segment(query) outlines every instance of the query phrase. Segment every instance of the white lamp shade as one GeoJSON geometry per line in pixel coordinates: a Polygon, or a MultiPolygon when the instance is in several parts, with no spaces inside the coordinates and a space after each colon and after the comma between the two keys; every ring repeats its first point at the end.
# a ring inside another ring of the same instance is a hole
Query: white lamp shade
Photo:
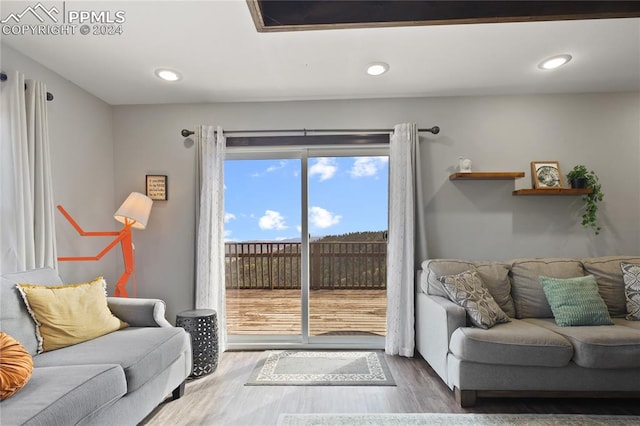
{"type": "Polygon", "coordinates": [[[138,229],[145,229],[146,227],[153,201],[145,195],[137,192],[132,192],[123,203],[114,215],[115,220],[127,225],[127,220],[132,227],[138,229]]]}

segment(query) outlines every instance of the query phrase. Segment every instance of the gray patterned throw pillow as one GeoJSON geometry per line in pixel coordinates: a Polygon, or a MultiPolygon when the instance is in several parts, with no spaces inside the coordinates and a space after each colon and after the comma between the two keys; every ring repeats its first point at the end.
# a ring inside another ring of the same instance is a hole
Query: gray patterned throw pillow
{"type": "Polygon", "coordinates": [[[495,324],[508,322],[511,320],[498,305],[492,296],[483,284],[479,274],[475,271],[468,271],[455,275],[447,275],[439,278],[451,301],[452,301],[465,309],[472,323],[476,326],[485,329],[492,328],[495,324]]]}
{"type": "Polygon", "coordinates": [[[640,321],[640,265],[635,264],[621,263],[621,265],[625,287],[625,291],[627,312],[626,319],[631,320],[640,321]]]}

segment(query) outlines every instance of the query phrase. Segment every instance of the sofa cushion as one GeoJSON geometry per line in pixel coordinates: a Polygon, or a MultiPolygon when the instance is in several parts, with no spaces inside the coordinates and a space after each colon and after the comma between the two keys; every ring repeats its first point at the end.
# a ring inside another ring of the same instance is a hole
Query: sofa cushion
{"type": "Polygon", "coordinates": [[[124,373],[119,365],[89,365],[35,368],[31,379],[22,390],[10,398],[2,402],[2,423],[21,425],[74,425],[82,423],[84,419],[96,412],[111,405],[126,393],[126,385],[124,373]]]}
{"type": "Polygon", "coordinates": [[[183,328],[175,327],[146,327],[138,328],[130,327],[75,345],[42,354],[34,358],[36,367],[85,364],[103,364],[107,363],[120,364],[126,376],[127,392],[135,391],[156,375],[165,370],[185,352],[189,350],[191,342],[188,334],[183,328]]]}
{"type": "Polygon", "coordinates": [[[616,325],[628,327],[632,328],[636,330],[640,331],[640,321],[630,320],[625,319],[621,318],[614,318],[613,320],[616,325]]]}
{"type": "Polygon", "coordinates": [[[480,363],[528,366],[561,367],[567,365],[572,358],[573,350],[570,342],[558,334],[539,326],[533,325],[521,320],[513,319],[510,323],[499,324],[488,330],[484,330],[472,327],[465,327],[459,328],[452,334],[450,342],[450,352],[460,359],[480,363]]]}
{"type": "Polygon", "coordinates": [[[20,343],[4,332],[0,332],[0,401],[12,396],[24,387],[31,377],[33,369],[33,362],[32,357],[24,347],[20,343]]]}
{"type": "Polygon", "coordinates": [[[581,262],[575,259],[553,258],[523,258],[512,261],[511,271],[512,285],[512,295],[516,312],[516,318],[553,318],[553,313],[547,300],[539,280],[539,276],[544,276],[556,278],[570,278],[584,275],[581,262]]]}
{"type": "Polygon", "coordinates": [[[472,262],[462,260],[448,259],[427,259],[422,264],[422,270],[426,272],[421,275],[421,288],[426,294],[439,296],[448,298],[448,294],[444,289],[440,281],[440,277],[448,275],[453,275],[461,273],[471,269],[474,267],[472,262]]]}
{"type": "Polygon", "coordinates": [[[464,308],[469,317],[471,322],[476,326],[485,329],[491,328],[498,323],[509,322],[509,317],[502,311],[484,285],[477,271],[473,270],[454,275],[447,275],[439,278],[450,300],[464,308]]]}
{"type": "Polygon", "coordinates": [[[539,279],[552,310],[556,324],[562,326],[613,325],[605,303],[598,291],[598,286],[593,275],[561,279],[542,276],[539,279]]]}
{"type": "Polygon", "coordinates": [[[36,324],[36,336],[39,342],[38,352],[49,351],[72,345],[101,336],[127,326],[127,324],[121,321],[112,314],[107,305],[106,292],[106,282],[101,276],[90,282],[57,286],[47,286],[21,283],[16,285],[23,297],[25,303],[36,324]]]}
{"type": "Polygon", "coordinates": [[[556,325],[553,319],[537,319],[531,318],[524,321],[546,328],[565,337],[573,345],[573,360],[577,365],[587,368],[602,368],[606,369],[627,368],[640,368],[640,331],[629,327],[618,325],[600,326],[564,327],[556,325]]]}
{"type": "Polygon", "coordinates": [[[594,275],[598,284],[600,294],[607,305],[609,312],[612,317],[624,317],[627,312],[623,276],[621,268],[621,263],[640,263],[640,257],[636,256],[605,256],[607,257],[584,258],[582,261],[585,272],[588,274],[594,275]]]}
{"type": "Polygon", "coordinates": [[[640,264],[632,264],[621,262],[621,268],[623,272],[623,278],[625,286],[625,292],[627,313],[626,318],[628,320],[640,321],[640,264]]]}
{"type": "Polygon", "coordinates": [[[500,307],[509,317],[515,317],[515,310],[511,296],[511,282],[509,278],[509,265],[504,263],[496,262],[476,262],[452,259],[430,259],[422,262],[422,268],[424,272],[421,276],[420,286],[423,292],[427,294],[448,297],[439,280],[441,276],[458,274],[468,270],[476,270],[489,292],[500,307]]]}
{"type": "Polygon", "coordinates": [[[35,324],[28,312],[20,294],[15,285],[19,283],[40,283],[48,285],[61,285],[62,281],[56,271],[50,268],[42,268],[23,272],[3,274],[0,280],[0,322],[2,330],[20,342],[31,355],[37,354],[38,342],[36,338],[35,324]]]}

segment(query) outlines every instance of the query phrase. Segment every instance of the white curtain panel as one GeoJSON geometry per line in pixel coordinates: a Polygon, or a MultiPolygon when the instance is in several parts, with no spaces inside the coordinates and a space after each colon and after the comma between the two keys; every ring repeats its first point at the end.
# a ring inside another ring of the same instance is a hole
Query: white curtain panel
{"type": "Polygon", "coordinates": [[[226,330],[224,244],[224,160],[226,140],[221,127],[205,126],[198,126],[195,131],[195,138],[197,154],[197,176],[198,194],[196,208],[197,219],[196,250],[196,298],[195,303],[197,309],[215,309],[217,313],[219,336],[219,349],[222,353],[226,347],[226,330]]]}
{"type": "Polygon", "coordinates": [[[45,267],[57,268],[57,259],[55,241],[54,210],[46,97],[46,86],[41,82],[25,79],[21,73],[14,71],[7,73],[9,79],[2,85],[2,146],[0,151],[2,168],[1,221],[2,225],[1,254],[0,266],[3,273],[45,267]]]}
{"type": "Polygon", "coordinates": [[[415,344],[414,329],[414,270],[415,242],[416,176],[418,134],[418,127],[414,122],[396,125],[390,139],[389,170],[389,233],[387,263],[387,333],[385,345],[385,352],[390,355],[413,357],[415,344]]]}
{"type": "Polygon", "coordinates": [[[45,83],[27,79],[26,99],[27,115],[27,130],[29,146],[29,156],[31,179],[31,192],[34,202],[34,217],[35,267],[49,266],[57,268],[57,258],[55,240],[55,222],[54,218],[55,212],[52,179],[52,169],[50,157],[50,147],[46,96],[47,92],[45,83]]]}

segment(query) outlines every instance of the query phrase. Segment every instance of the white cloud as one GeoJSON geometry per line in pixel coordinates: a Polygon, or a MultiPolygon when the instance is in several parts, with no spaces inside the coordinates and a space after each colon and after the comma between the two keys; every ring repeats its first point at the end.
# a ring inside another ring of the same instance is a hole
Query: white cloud
{"type": "Polygon", "coordinates": [[[323,208],[315,206],[312,206],[309,210],[309,221],[315,226],[319,228],[327,228],[331,226],[335,225],[339,223],[342,217],[341,215],[336,215],[329,211],[323,208]]]}
{"type": "Polygon", "coordinates": [[[286,167],[287,163],[288,162],[284,160],[280,160],[277,164],[274,164],[266,168],[267,169],[263,172],[255,172],[250,175],[252,177],[262,177],[266,175],[267,173],[271,173],[286,167]]]}
{"type": "Polygon", "coordinates": [[[260,218],[258,224],[261,229],[266,230],[270,230],[274,229],[278,230],[282,230],[287,228],[284,218],[279,212],[270,210],[266,210],[264,215],[260,218]]]}
{"type": "Polygon", "coordinates": [[[320,181],[324,181],[333,177],[337,171],[336,160],[332,158],[320,157],[313,166],[309,169],[309,176],[320,175],[320,181]]]}
{"type": "Polygon", "coordinates": [[[375,176],[382,167],[388,163],[388,157],[358,157],[355,161],[350,171],[351,176],[355,178],[366,177],[371,176],[375,176]]]}
{"type": "Polygon", "coordinates": [[[283,160],[281,160],[277,165],[273,165],[268,167],[266,170],[267,173],[273,172],[283,168],[286,166],[287,162],[283,160]]]}
{"type": "Polygon", "coordinates": [[[224,223],[227,223],[231,220],[236,219],[236,216],[234,214],[226,212],[224,216],[224,223]]]}

